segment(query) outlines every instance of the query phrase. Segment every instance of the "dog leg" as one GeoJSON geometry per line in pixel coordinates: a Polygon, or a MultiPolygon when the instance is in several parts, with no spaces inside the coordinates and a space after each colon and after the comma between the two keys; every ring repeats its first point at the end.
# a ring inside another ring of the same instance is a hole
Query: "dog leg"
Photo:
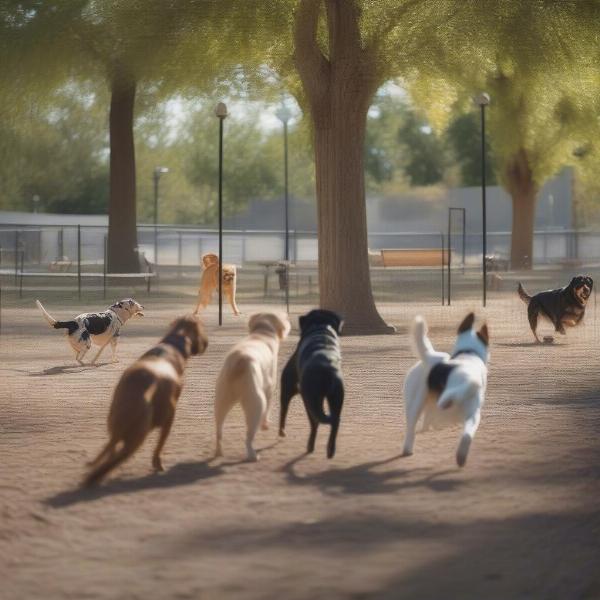
{"type": "Polygon", "coordinates": [[[255,462],[260,459],[253,447],[254,438],[259,427],[264,418],[266,411],[267,402],[263,393],[257,391],[248,395],[243,405],[245,414],[247,430],[246,442],[247,456],[247,460],[251,462],[255,462]]]}
{"type": "Polygon", "coordinates": [[[215,414],[216,436],[216,442],[215,457],[223,456],[222,440],[223,434],[223,427],[226,416],[232,407],[235,401],[230,400],[225,391],[221,389],[221,386],[218,381],[215,400],[215,414]]]}
{"type": "Polygon", "coordinates": [[[93,467],[103,461],[108,456],[112,457],[114,454],[118,440],[114,439],[110,439],[102,450],[93,460],[88,462],[86,466],[93,467]]]}
{"type": "Polygon", "coordinates": [[[280,387],[280,416],[279,437],[285,437],[285,427],[288,410],[291,399],[298,391],[298,381],[296,365],[296,356],[295,352],[288,361],[281,374],[280,387]]]}
{"type": "Polygon", "coordinates": [[[456,454],[456,461],[459,467],[463,467],[466,463],[467,458],[471,443],[480,423],[480,411],[478,408],[474,414],[465,421],[463,433],[456,454]]]}
{"type": "Polygon", "coordinates": [[[86,351],[84,350],[82,351],[76,351],[75,354],[75,359],[80,365],[84,365],[83,361],[81,360],[80,355],[83,356],[83,353],[84,355],[86,351]]]}
{"type": "Polygon", "coordinates": [[[410,384],[405,386],[404,395],[406,429],[403,447],[403,456],[409,456],[413,454],[413,449],[415,440],[417,423],[425,407],[427,393],[424,382],[415,383],[417,381],[411,381],[410,384]]]}
{"type": "Polygon", "coordinates": [[[539,308],[535,302],[536,301],[530,301],[528,308],[528,318],[531,330],[537,343],[542,343],[538,336],[536,332],[538,320],[539,312],[539,308]]]}
{"type": "Polygon", "coordinates": [[[110,341],[110,340],[101,346],[98,352],[91,362],[90,364],[93,365],[95,365],[97,361],[104,349],[108,344],[110,341]]]}
{"type": "Polygon", "coordinates": [[[111,353],[112,351],[111,363],[118,363],[119,361],[117,357],[117,352],[118,338],[119,337],[115,336],[110,340],[111,346],[111,353]]]}
{"type": "Polygon", "coordinates": [[[336,441],[344,398],[344,389],[342,381],[339,379],[335,385],[333,393],[327,398],[330,409],[331,421],[331,429],[327,449],[327,457],[330,459],[334,457],[336,449],[336,441]]]}
{"type": "Polygon", "coordinates": [[[212,292],[208,292],[201,289],[199,292],[197,304],[194,310],[194,314],[197,314],[201,309],[203,310],[207,307],[211,300],[212,292]]]}
{"type": "Polygon", "coordinates": [[[173,409],[161,429],[160,436],[157,445],[153,454],[152,464],[155,471],[163,472],[164,470],[160,456],[171,429],[174,419],[175,413],[173,409]]]}
{"type": "Polygon", "coordinates": [[[241,313],[238,308],[235,299],[236,289],[235,284],[232,284],[232,289],[227,291],[227,295],[230,305],[235,316],[239,316],[241,313]]]}
{"type": "Polygon", "coordinates": [[[318,427],[319,424],[317,419],[314,418],[307,409],[307,414],[309,419],[310,427],[310,432],[308,441],[307,446],[307,453],[313,453],[314,451],[315,444],[318,427]]]}

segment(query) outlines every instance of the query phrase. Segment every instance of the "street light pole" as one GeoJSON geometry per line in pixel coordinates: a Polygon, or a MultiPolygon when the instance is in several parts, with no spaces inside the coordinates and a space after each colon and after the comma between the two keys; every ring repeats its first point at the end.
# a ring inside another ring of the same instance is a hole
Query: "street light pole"
{"type": "Polygon", "coordinates": [[[160,167],[156,166],[153,172],[154,194],[154,260],[155,266],[158,266],[158,231],[157,227],[158,221],[158,209],[159,187],[160,178],[162,174],[168,173],[168,168],[164,167],[160,167]]]}
{"type": "Polygon", "coordinates": [[[486,206],[486,164],[485,157],[486,153],[485,136],[485,108],[490,102],[490,96],[486,93],[481,93],[475,99],[475,103],[480,106],[481,122],[481,170],[482,202],[482,242],[483,256],[482,260],[483,282],[483,306],[486,307],[487,285],[487,265],[486,261],[487,247],[487,229],[486,206]]]}
{"type": "Polygon", "coordinates": [[[218,295],[219,297],[218,308],[219,313],[218,318],[219,327],[222,325],[222,267],[223,263],[222,248],[222,243],[223,233],[222,229],[223,213],[222,190],[223,168],[223,123],[228,114],[226,104],[219,102],[215,110],[215,114],[219,120],[219,168],[218,175],[219,179],[218,184],[218,215],[219,237],[219,246],[218,253],[219,257],[218,268],[218,295]]]}
{"type": "Polygon", "coordinates": [[[285,263],[285,281],[286,309],[289,314],[289,191],[288,168],[288,124],[291,114],[283,102],[280,108],[276,113],[276,115],[283,125],[284,139],[284,213],[285,235],[284,259],[285,263]]]}

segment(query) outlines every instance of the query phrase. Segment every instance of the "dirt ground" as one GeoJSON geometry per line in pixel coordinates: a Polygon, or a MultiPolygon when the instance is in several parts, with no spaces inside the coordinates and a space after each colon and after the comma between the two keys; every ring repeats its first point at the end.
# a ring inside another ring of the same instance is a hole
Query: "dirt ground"
{"type": "MultiPolygon", "coordinates": [[[[252,599],[600,599],[600,374],[598,356],[600,324],[591,308],[582,327],[550,346],[533,346],[523,305],[511,294],[495,297],[485,313],[491,327],[492,345],[489,386],[482,422],[466,467],[460,471],[453,461],[458,429],[419,434],[413,457],[400,458],[403,434],[402,377],[415,359],[406,333],[412,317],[420,311],[429,320],[432,339],[439,349],[450,349],[458,322],[470,307],[483,315],[479,299],[446,307],[419,304],[383,305],[382,312],[399,330],[394,336],[343,338],[346,397],[336,457],[329,462],[325,456],[326,427],[320,430],[315,455],[304,455],[308,429],[300,398],[292,403],[287,439],[278,440],[276,426],[258,436],[261,459],[257,464],[244,463],[244,430],[241,410],[231,414],[226,424],[224,459],[213,460],[212,402],[216,376],[228,347],[244,334],[247,316],[259,306],[241,306],[246,314],[237,320],[226,313],[225,326],[218,329],[214,307],[207,314],[210,345],[206,354],[191,361],[175,424],[163,457],[166,473],[151,474],[150,456],[155,436],[103,486],[92,492],[77,489],[86,463],[106,440],[105,421],[113,387],[126,366],[159,338],[173,317],[190,309],[190,302],[145,298],[147,317],[126,324],[120,343],[120,363],[78,367],[62,334],[48,328],[30,299],[3,311],[0,341],[0,595],[4,600],[37,598],[252,599]]],[[[46,308],[61,319],[103,305],[52,300],[46,308]]],[[[297,327],[280,352],[280,364],[288,358],[297,340],[297,327]]]]}

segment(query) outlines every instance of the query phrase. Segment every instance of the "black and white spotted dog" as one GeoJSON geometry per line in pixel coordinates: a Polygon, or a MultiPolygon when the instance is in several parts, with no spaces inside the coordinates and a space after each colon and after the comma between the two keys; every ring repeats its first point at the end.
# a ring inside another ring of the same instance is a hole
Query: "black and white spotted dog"
{"type": "Polygon", "coordinates": [[[40,301],[36,299],[36,304],[49,324],[56,329],[62,328],[67,329],[67,336],[69,343],[75,352],[75,358],[79,364],[83,364],[83,357],[91,347],[93,343],[101,347],[91,363],[95,364],[105,347],[110,343],[112,351],[112,362],[117,362],[116,349],[121,327],[133,316],[143,316],[143,306],[129,297],[114,304],[104,311],[96,313],[84,313],[79,315],[72,320],[66,321],[57,321],[46,311],[40,301]]]}

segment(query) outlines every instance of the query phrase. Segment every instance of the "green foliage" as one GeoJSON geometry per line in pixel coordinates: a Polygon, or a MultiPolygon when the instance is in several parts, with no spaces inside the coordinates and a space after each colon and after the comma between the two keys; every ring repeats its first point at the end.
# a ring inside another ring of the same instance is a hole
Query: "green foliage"
{"type": "Polygon", "coordinates": [[[106,121],[103,111],[104,97],[93,85],[78,86],[73,84],[56,91],[44,110],[31,110],[27,121],[3,121],[0,137],[0,180],[3,184],[0,188],[0,206],[4,209],[31,209],[33,195],[40,196],[40,209],[49,212],[106,213],[108,193],[108,179],[106,121]]]}
{"type": "MultiPolygon", "coordinates": [[[[481,160],[481,128],[478,112],[471,112],[458,115],[449,125],[446,132],[446,137],[449,149],[452,154],[452,159],[460,171],[460,184],[464,186],[473,186],[480,185],[482,169],[481,160]]],[[[489,136],[486,136],[486,180],[489,185],[496,185],[494,162],[490,149],[489,136]]]]}

